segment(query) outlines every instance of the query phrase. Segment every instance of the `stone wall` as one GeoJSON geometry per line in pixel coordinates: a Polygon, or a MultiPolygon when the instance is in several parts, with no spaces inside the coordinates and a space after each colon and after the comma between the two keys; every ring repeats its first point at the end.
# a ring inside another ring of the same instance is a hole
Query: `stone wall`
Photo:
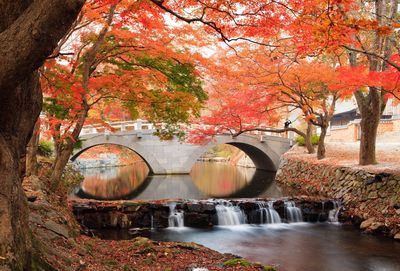
{"type": "Polygon", "coordinates": [[[337,142],[352,142],[357,141],[357,125],[353,123],[350,124],[345,126],[336,127],[332,127],[328,133],[326,137],[327,142],[328,141],[337,142]]]}
{"type": "Polygon", "coordinates": [[[318,195],[341,200],[344,207],[344,217],[368,232],[380,233],[400,240],[400,175],[385,173],[373,173],[360,169],[328,165],[310,161],[304,161],[300,158],[286,157],[282,157],[280,166],[276,176],[276,181],[285,185],[292,194],[297,194],[318,195]]]}
{"type": "Polygon", "coordinates": [[[111,153],[101,153],[98,159],[78,159],[73,162],[78,168],[83,169],[95,168],[114,167],[120,165],[119,157],[115,154],[111,153]]]}
{"type": "MultiPolygon", "coordinates": [[[[332,127],[328,133],[326,137],[326,141],[335,142],[354,142],[358,140],[360,136],[359,125],[359,120],[355,120],[357,121],[350,122],[348,125],[336,127],[332,127]]],[[[400,133],[400,119],[396,118],[392,118],[394,119],[381,120],[378,127],[377,136],[383,136],[390,135],[394,133],[400,133]]]]}
{"type": "Polygon", "coordinates": [[[383,135],[389,132],[393,132],[394,130],[394,122],[399,122],[396,120],[397,121],[388,120],[382,121],[382,119],[378,127],[377,135],[383,135]]]}

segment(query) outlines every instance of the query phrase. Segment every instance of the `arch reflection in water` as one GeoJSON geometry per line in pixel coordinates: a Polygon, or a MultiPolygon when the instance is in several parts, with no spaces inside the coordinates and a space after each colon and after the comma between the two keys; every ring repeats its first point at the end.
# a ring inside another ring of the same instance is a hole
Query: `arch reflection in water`
{"type": "Polygon", "coordinates": [[[225,163],[215,163],[199,162],[194,165],[191,174],[192,180],[196,186],[202,193],[208,197],[219,198],[239,198],[262,197],[280,197],[282,194],[274,182],[275,172],[271,172],[250,168],[235,166],[225,163]]]}
{"type": "Polygon", "coordinates": [[[132,198],[131,194],[139,188],[143,184],[149,173],[149,169],[145,162],[137,162],[128,166],[114,167],[98,168],[80,169],[85,178],[81,185],[81,186],[78,196],[87,198],[104,199],[115,199],[132,198]]]}
{"type": "Polygon", "coordinates": [[[198,188],[201,191],[205,194],[211,197],[221,198],[228,197],[248,185],[252,180],[256,171],[256,168],[249,168],[233,166],[226,163],[215,163],[199,162],[194,165],[190,174],[194,183],[198,188]]]}
{"type": "Polygon", "coordinates": [[[160,175],[150,176],[145,179],[141,177],[147,175],[148,171],[144,171],[143,167],[122,167],[113,171],[103,171],[100,169],[92,169],[97,173],[86,174],[79,197],[85,197],[101,199],[135,199],[146,200],[169,199],[195,199],[218,198],[240,198],[263,197],[281,197],[282,194],[273,181],[275,173],[250,168],[238,167],[227,164],[219,163],[207,163],[199,162],[194,166],[190,175],[160,175]]]}

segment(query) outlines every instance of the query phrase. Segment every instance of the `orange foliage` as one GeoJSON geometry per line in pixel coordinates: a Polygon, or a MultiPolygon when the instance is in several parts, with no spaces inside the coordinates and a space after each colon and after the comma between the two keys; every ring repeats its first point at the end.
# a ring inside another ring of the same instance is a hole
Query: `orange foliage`
{"type": "MultiPolygon", "coordinates": [[[[200,98],[195,94],[179,89],[180,85],[174,86],[176,90],[171,89],[169,82],[171,79],[162,64],[171,66],[177,64],[183,65],[196,62],[201,63],[206,61],[198,55],[192,60],[184,47],[177,49],[174,40],[179,32],[177,30],[170,32],[164,17],[156,6],[146,1],[119,1],[93,0],[87,2],[74,26],[54,54],[54,58],[47,61],[42,71],[42,87],[48,102],[47,109],[47,123],[50,128],[49,132],[61,140],[68,138],[75,140],[83,123],[102,123],[106,125],[104,121],[125,118],[130,114],[126,108],[127,102],[136,114],[142,114],[148,117],[156,107],[164,106],[166,110],[174,106],[187,114],[196,113],[199,107],[200,98]]],[[[188,28],[182,27],[183,31],[189,36],[188,28]]],[[[193,74],[199,73],[194,69],[193,74]]]]}
{"type": "MultiPolygon", "coordinates": [[[[60,97],[69,92],[73,92],[63,99],[64,106],[70,110],[70,116],[77,118],[82,111],[81,97],[85,96],[89,104],[97,102],[100,106],[97,113],[91,115],[97,120],[104,116],[101,111],[111,107],[110,95],[126,98],[134,96],[141,113],[151,114],[149,110],[157,96],[147,90],[164,87],[168,78],[161,70],[147,68],[142,62],[129,72],[120,68],[123,63],[147,55],[172,59],[180,63],[194,63],[197,67],[195,74],[206,79],[211,98],[206,115],[198,121],[206,125],[199,129],[206,134],[213,134],[225,131],[235,132],[256,127],[275,126],[282,117],[282,106],[294,106],[302,110],[306,120],[314,120],[323,114],[332,114],[334,109],[331,99],[349,98],[354,91],[370,86],[377,86],[385,89],[387,97],[400,97],[397,85],[399,67],[395,56],[391,56],[384,72],[371,70],[368,62],[369,50],[373,53],[372,36],[388,37],[399,24],[395,21],[382,21],[374,16],[374,2],[362,4],[355,0],[305,0],[270,1],[242,0],[232,2],[227,0],[181,1],[168,0],[130,1],[92,0],[86,4],[76,32],[80,39],[67,46],[74,50],[74,57],[62,56],[64,63],[51,61],[46,64],[47,69],[55,71],[54,75],[49,74],[50,80],[56,78],[62,86],[45,87],[48,95],[60,97]],[[86,87],[82,87],[81,59],[88,45],[92,44],[99,32],[107,23],[107,15],[110,11],[110,5],[116,5],[116,13],[106,35],[106,40],[97,54],[98,63],[86,87]],[[349,67],[347,55],[349,48],[360,51],[359,66],[349,67]],[[336,57],[339,63],[323,64],[323,57],[336,57]],[[217,39],[235,50],[228,50],[223,45],[216,43],[217,39]],[[204,55],[212,55],[207,61],[204,55]],[[106,61],[112,55],[113,61],[106,61]]],[[[165,105],[172,100],[187,111],[196,100],[193,96],[162,91],[163,99],[158,100],[161,110],[166,110],[165,105]]],[[[126,114],[123,109],[114,116],[126,114]]],[[[199,111],[199,107],[191,109],[199,111]]]]}

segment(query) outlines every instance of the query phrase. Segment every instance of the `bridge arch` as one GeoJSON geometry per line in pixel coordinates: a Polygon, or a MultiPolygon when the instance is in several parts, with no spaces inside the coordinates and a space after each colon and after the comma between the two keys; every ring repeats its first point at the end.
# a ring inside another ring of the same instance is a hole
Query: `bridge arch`
{"type": "Polygon", "coordinates": [[[90,149],[96,146],[109,144],[114,145],[125,147],[129,149],[139,155],[147,165],[151,174],[159,172],[163,172],[163,167],[159,163],[152,153],[147,150],[142,146],[133,142],[129,142],[129,140],[119,138],[115,138],[111,136],[96,135],[90,138],[87,138],[83,140],[82,148],[74,152],[70,159],[71,161],[75,161],[81,154],[90,149]]]}
{"type": "Polygon", "coordinates": [[[275,172],[279,167],[280,155],[268,145],[268,142],[262,141],[255,137],[246,135],[242,135],[233,139],[231,136],[224,135],[222,136],[217,136],[214,140],[195,151],[191,155],[187,162],[187,167],[192,168],[195,162],[207,151],[218,145],[224,144],[231,145],[238,148],[246,154],[253,162],[257,169],[275,172]]]}

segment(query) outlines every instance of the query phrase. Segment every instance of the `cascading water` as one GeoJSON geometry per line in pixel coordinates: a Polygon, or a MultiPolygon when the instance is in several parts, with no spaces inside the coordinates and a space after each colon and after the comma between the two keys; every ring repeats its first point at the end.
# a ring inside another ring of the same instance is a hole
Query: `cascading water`
{"type": "Polygon", "coordinates": [[[338,217],[341,209],[342,207],[340,203],[336,201],[333,201],[334,207],[333,209],[329,211],[328,221],[334,223],[338,223],[339,221],[338,217]]]}
{"type": "Polygon", "coordinates": [[[291,223],[292,222],[302,222],[303,220],[301,209],[295,206],[295,203],[292,201],[287,201],[284,203],[287,222],[291,223]]]}
{"type": "Polygon", "coordinates": [[[184,214],[182,210],[177,210],[176,207],[176,203],[169,203],[170,213],[168,221],[169,227],[184,227],[184,214]]]}
{"type": "Polygon", "coordinates": [[[218,219],[218,225],[235,225],[246,224],[247,222],[245,213],[241,210],[239,206],[235,206],[231,203],[226,201],[219,201],[216,206],[215,206],[218,219]]]}
{"type": "Polygon", "coordinates": [[[271,201],[267,202],[259,202],[257,203],[259,208],[260,216],[260,223],[263,224],[270,224],[281,223],[281,219],[278,213],[273,207],[273,202],[271,201]]]}
{"type": "Polygon", "coordinates": [[[322,217],[324,213],[325,215],[325,202],[323,201],[322,200],[321,205],[322,212],[320,212],[318,216],[318,220],[316,221],[320,222],[321,220],[321,215],[322,217]]]}

